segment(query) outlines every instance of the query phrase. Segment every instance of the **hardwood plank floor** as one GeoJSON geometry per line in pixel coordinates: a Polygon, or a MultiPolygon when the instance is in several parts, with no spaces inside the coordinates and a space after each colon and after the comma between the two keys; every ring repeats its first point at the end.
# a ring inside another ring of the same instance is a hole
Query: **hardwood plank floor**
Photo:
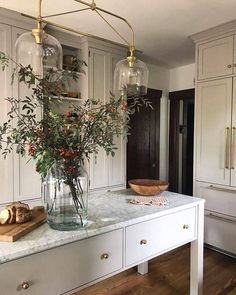
{"type": "MultiPolygon", "coordinates": [[[[189,272],[190,268],[190,246],[184,246],[154,259],[149,262],[149,273],[143,276],[137,273],[135,267],[87,288],[76,293],[74,295],[189,295],[189,282],[190,276],[189,272]]],[[[236,295],[236,259],[224,255],[216,252],[209,249],[205,249],[204,260],[204,295],[236,295]]]]}

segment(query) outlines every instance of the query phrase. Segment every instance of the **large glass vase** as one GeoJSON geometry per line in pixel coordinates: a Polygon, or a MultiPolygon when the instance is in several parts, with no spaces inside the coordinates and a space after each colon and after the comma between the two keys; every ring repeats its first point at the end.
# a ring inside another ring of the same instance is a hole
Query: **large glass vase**
{"type": "Polygon", "coordinates": [[[76,172],[77,177],[66,177],[62,166],[59,164],[55,164],[48,172],[46,177],[43,180],[42,188],[43,196],[47,208],[48,218],[47,222],[51,228],[64,231],[74,230],[85,227],[87,223],[88,197],[88,176],[86,172],[82,167],[78,167],[76,172]]]}

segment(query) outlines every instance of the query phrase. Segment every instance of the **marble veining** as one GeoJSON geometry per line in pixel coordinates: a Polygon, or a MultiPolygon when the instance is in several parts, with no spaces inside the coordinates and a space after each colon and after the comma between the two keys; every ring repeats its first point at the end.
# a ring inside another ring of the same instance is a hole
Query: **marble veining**
{"type": "Polygon", "coordinates": [[[13,243],[7,242],[0,242],[0,264],[29,255],[69,243],[75,241],[81,240],[90,237],[116,229],[154,218],[159,216],[177,211],[179,206],[188,208],[194,203],[204,202],[204,200],[197,198],[169,192],[163,192],[162,194],[168,201],[168,206],[157,207],[157,206],[138,205],[130,204],[130,200],[137,195],[130,190],[121,190],[123,191],[110,192],[100,195],[92,196],[89,201],[89,222],[86,228],[74,231],[64,232],[51,229],[46,223],[42,225],[17,241],[13,243]]]}

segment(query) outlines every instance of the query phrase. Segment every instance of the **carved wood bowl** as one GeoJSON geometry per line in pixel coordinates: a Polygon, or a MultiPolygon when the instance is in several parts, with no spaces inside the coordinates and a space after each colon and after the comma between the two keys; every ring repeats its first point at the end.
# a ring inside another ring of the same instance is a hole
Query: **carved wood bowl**
{"type": "Polygon", "coordinates": [[[164,191],[168,188],[169,184],[166,182],[161,180],[147,179],[134,179],[129,181],[128,182],[128,183],[132,190],[137,193],[141,195],[148,196],[152,196],[157,195],[164,191]]]}

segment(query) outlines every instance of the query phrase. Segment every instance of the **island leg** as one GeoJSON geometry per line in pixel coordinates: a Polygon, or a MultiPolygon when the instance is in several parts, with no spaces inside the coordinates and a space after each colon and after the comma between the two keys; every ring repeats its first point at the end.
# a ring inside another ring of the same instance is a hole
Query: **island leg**
{"type": "Polygon", "coordinates": [[[148,273],[148,261],[142,263],[137,266],[139,268],[137,270],[139,274],[143,275],[148,273]]]}
{"type": "Polygon", "coordinates": [[[197,220],[197,239],[191,242],[191,252],[190,273],[190,295],[202,295],[203,293],[203,251],[204,235],[203,237],[204,229],[204,204],[202,203],[198,205],[197,220]]]}

